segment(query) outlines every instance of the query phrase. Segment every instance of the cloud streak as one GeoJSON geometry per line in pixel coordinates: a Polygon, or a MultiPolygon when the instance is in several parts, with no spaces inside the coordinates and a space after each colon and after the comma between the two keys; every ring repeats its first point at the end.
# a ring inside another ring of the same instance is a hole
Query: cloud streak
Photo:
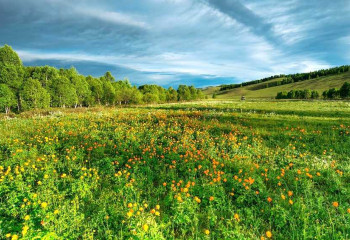
{"type": "Polygon", "coordinates": [[[118,78],[129,77],[132,82],[137,84],[156,83],[175,86],[181,82],[203,86],[238,82],[256,79],[276,74],[302,72],[349,63],[348,40],[350,33],[350,9],[347,1],[339,0],[332,3],[328,1],[302,0],[281,1],[275,0],[264,1],[258,0],[154,0],[78,0],[73,2],[66,0],[0,0],[0,45],[9,44],[18,50],[26,65],[49,64],[59,67],[75,65],[80,72],[97,76],[109,68],[118,78]]]}

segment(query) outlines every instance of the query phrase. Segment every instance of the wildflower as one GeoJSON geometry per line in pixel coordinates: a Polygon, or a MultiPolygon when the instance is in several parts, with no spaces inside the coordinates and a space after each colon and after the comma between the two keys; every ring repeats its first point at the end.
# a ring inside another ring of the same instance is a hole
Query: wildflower
{"type": "Polygon", "coordinates": [[[286,198],[284,194],[281,194],[281,197],[284,201],[286,198]]]}
{"type": "Polygon", "coordinates": [[[55,211],[54,209],[54,213],[56,216],[59,212],[60,211],[56,209],[55,211]]]}
{"type": "Polygon", "coordinates": [[[211,234],[209,233],[211,232],[207,229],[203,232],[207,235],[211,234]]]}
{"type": "Polygon", "coordinates": [[[288,195],[290,198],[293,194],[293,192],[292,191],[288,191],[288,195]]]}
{"type": "Polygon", "coordinates": [[[270,197],[268,197],[267,200],[268,202],[272,202],[272,198],[270,197]]]}
{"type": "Polygon", "coordinates": [[[24,218],[25,221],[28,221],[30,218],[29,214],[28,216],[27,214],[24,218]]]}
{"type": "Polygon", "coordinates": [[[133,214],[130,210],[127,214],[127,218],[128,216],[129,218],[132,217],[133,214]]]}
{"type": "Polygon", "coordinates": [[[270,238],[272,237],[272,233],[269,231],[267,231],[266,234],[267,237],[270,238]]]}
{"type": "Polygon", "coordinates": [[[42,202],[41,205],[42,208],[46,208],[48,204],[47,202],[42,202]]]}
{"type": "Polygon", "coordinates": [[[214,199],[214,197],[212,196],[208,199],[211,201],[215,200],[214,199]]]}
{"type": "Polygon", "coordinates": [[[143,227],[142,227],[145,232],[147,232],[149,228],[148,224],[144,224],[143,227]]]}
{"type": "Polygon", "coordinates": [[[201,201],[198,197],[194,197],[194,200],[198,203],[202,202],[201,201]]]}
{"type": "Polygon", "coordinates": [[[291,205],[293,205],[293,202],[290,198],[289,203],[291,205]]]}
{"type": "Polygon", "coordinates": [[[160,205],[156,205],[156,209],[159,210],[160,209],[160,205]]]}
{"type": "Polygon", "coordinates": [[[350,208],[349,209],[348,207],[347,212],[350,213],[350,208]]]}
{"type": "Polygon", "coordinates": [[[11,240],[17,240],[18,239],[18,235],[12,235],[12,236],[11,240]]]}
{"type": "Polygon", "coordinates": [[[158,211],[156,211],[155,214],[156,216],[160,216],[160,212],[158,211]]]}
{"type": "Polygon", "coordinates": [[[240,221],[239,215],[237,214],[238,213],[234,214],[234,219],[238,221],[240,221]]]}
{"type": "Polygon", "coordinates": [[[22,235],[25,236],[29,228],[28,226],[24,226],[22,229],[22,235]]]}
{"type": "Polygon", "coordinates": [[[132,208],[133,206],[133,204],[132,203],[128,203],[128,208],[132,208]]]}
{"type": "Polygon", "coordinates": [[[332,206],[333,205],[336,209],[339,205],[339,203],[338,202],[333,202],[332,206]]]}

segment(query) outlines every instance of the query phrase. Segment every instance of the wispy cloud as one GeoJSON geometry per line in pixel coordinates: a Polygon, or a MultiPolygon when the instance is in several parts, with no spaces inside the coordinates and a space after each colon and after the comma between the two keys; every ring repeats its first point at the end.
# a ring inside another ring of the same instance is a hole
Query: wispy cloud
{"type": "Polygon", "coordinates": [[[66,0],[0,0],[0,44],[10,44],[18,51],[26,64],[42,64],[49,63],[59,67],[77,65],[78,70],[86,74],[96,75],[110,68],[114,74],[121,78],[128,76],[133,83],[141,83],[177,84],[183,81],[188,84],[194,83],[198,86],[202,86],[251,80],[281,73],[305,72],[337,65],[349,64],[349,50],[350,16],[350,4],[345,0],[332,1],[316,0],[305,1],[299,0],[284,1],[276,0],[263,1],[259,0],[123,0],[116,1],[108,0],[78,0],[73,2],[66,0]]]}
{"type": "Polygon", "coordinates": [[[139,20],[137,16],[130,15],[118,12],[112,11],[107,11],[98,9],[86,8],[75,8],[76,12],[87,16],[93,18],[115,24],[119,24],[132,26],[142,28],[149,28],[149,25],[143,21],[139,20]]]}

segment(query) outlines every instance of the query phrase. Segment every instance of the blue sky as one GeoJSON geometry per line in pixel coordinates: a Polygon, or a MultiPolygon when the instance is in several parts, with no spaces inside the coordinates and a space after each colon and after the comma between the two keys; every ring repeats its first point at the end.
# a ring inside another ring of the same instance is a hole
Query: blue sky
{"type": "Polygon", "coordinates": [[[344,0],[229,0],[40,0],[0,0],[0,45],[9,44],[18,52],[25,65],[52,65],[58,67],[66,67],[75,66],[81,74],[98,76],[109,70],[119,79],[129,78],[132,83],[138,85],[155,83],[166,87],[181,84],[193,84],[198,87],[254,80],[276,74],[285,73],[305,72],[350,63],[350,0],[344,0]]]}

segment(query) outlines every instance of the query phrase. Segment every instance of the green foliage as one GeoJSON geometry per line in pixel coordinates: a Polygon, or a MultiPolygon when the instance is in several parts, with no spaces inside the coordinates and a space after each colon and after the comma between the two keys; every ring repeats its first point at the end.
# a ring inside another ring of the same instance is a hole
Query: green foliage
{"type": "Polygon", "coordinates": [[[11,108],[17,105],[17,103],[15,95],[11,89],[6,85],[4,84],[0,84],[0,111],[5,111],[7,115],[8,114],[11,108]]]}
{"type": "Polygon", "coordinates": [[[282,74],[269,77],[258,80],[251,81],[238,84],[221,85],[220,87],[220,91],[223,91],[236,88],[253,85],[270,81],[266,84],[264,85],[266,89],[267,88],[283,85],[307,80],[314,79],[324,76],[328,76],[335,75],[346,72],[350,72],[350,65],[345,65],[343,66],[326,69],[322,69],[317,71],[306,73],[301,73],[286,75],[282,74]],[[278,81],[272,81],[270,80],[279,79],[277,78],[282,78],[282,80],[278,81]]]}
{"type": "MultiPolygon", "coordinates": [[[[350,114],[349,103],[345,101],[301,101],[297,103],[289,101],[210,101],[203,102],[117,108],[104,108],[62,109],[39,112],[42,117],[32,116],[27,112],[19,115],[14,119],[2,118],[0,125],[0,239],[269,239],[350,239],[350,205],[349,201],[350,157],[350,114]]],[[[126,88],[140,93],[136,87],[126,88]]],[[[0,91],[4,87],[11,91],[6,85],[0,85],[0,91]]]]}
{"type": "MultiPolygon", "coordinates": [[[[178,94],[176,90],[171,87],[167,90],[160,86],[154,85],[145,85],[138,88],[131,85],[128,79],[116,81],[114,76],[109,72],[98,78],[91,76],[86,77],[82,75],[73,67],[69,69],[58,69],[49,66],[37,67],[23,67],[21,60],[15,51],[10,47],[6,45],[0,49],[0,84],[6,85],[10,90],[2,86],[4,94],[9,97],[9,102],[4,101],[0,111],[6,111],[7,113],[17,105],[17,112],[33,109],[39,109],[51,107],[77,107],[101,105],[112,105],[173,102],[179,100],[178,94]],[[13,93],[15,97],[16,104],[13,104],[13,93]]],[[[184,86],[187,92],[185,97],[181,97],[181,100],[191,100],[204,98],[204,94],[199,90],[192,87],[184,86]]]]}
{"type": "Polygon", "coordinates": [[[288,93],[287,91],[279,92],[277,94],[276,99],[318,99],[319,97],[319,93],[316,91],[315,90],[311,91],[310,89],[305,89],[307,90],[290,90],[288,93]]]}
{"type": "Polygon", "coordinates": [[[20,67],[22,66],[22,62],[18,55],[17,54],[10,46],[6,45],[4,45],[4,46],[0,48],[0,66],[3,65],[8,65],[13,66],[20,67]]]}
{"type": "Polygon", "coordinates": [[[30,78],[25,81],[25,82],[22,89],[21,88],[20,94],[21,102],[23,110],[37,109],[41,109],[50,107],[50,94],[44,89],[39,81],[35,79],[30,78]]]}

